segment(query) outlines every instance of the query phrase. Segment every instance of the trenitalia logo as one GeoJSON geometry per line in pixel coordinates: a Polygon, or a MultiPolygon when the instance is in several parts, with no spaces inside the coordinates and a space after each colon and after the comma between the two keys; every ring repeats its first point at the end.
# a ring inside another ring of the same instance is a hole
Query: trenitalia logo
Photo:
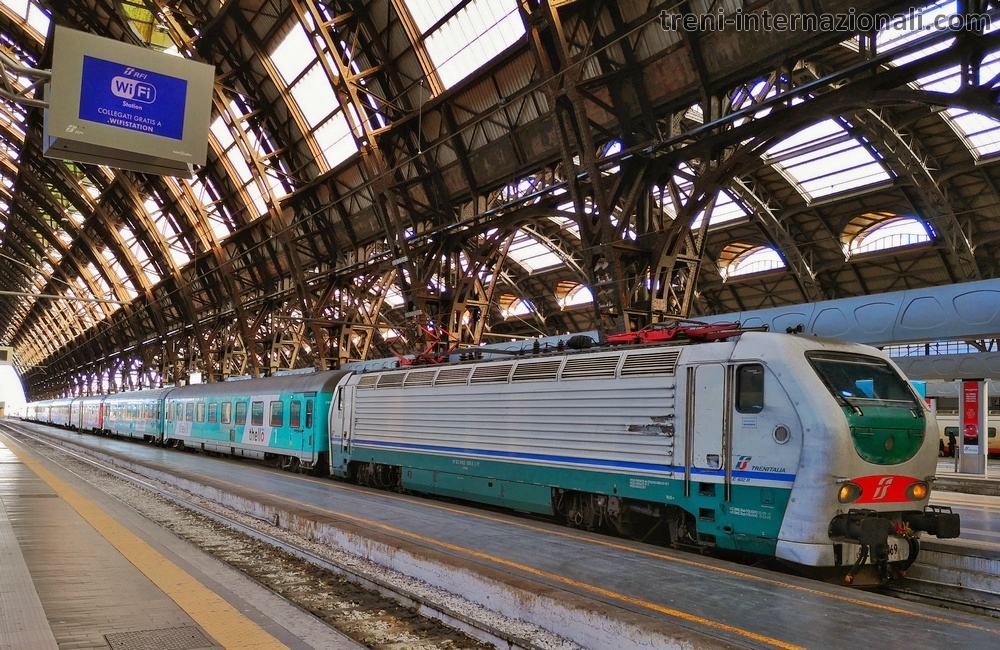
{"type": "Polygon", "coordinates": [[[861,488],[861,496],[852,503],[857,504],[867,503],[875,505],[912,501],[907,495],[907,489],[920,481],[916,478],[898,475],[871,475],[863,477],[853,478],[849,481],[861,488]]]}
{"type": "Polygon", "coordinates": [[[878,482],[877,487],[872,497],[873,502],[882,500],[886,497],[893,482],[893,477],[883,477],[878,482]]]}

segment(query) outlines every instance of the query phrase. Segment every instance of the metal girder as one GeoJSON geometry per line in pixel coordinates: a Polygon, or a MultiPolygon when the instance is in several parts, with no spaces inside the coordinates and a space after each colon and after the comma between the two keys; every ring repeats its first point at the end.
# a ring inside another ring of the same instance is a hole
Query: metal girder
{"type": "Polygon", "coordinates": [[[889,124],[880,113],[874,110],[854,112],[850,117],[853,123],[875,137],[880,144],[879,151],[889,162],[890,168],[899,176],[906,179],[906,185],[902,188],[909,197],[919,216],[931,225],[948,261],[947,267],[952,276],[952,283],[981,279],[982,277],[969,241],[943,190],[929,169],[917,142],[905,136],[889,124]]]}

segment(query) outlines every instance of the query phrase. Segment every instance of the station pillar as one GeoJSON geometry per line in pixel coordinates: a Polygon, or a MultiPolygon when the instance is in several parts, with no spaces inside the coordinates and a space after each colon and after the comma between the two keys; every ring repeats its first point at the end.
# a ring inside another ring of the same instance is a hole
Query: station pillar
{"type": "Polygon", "coordinates": [[[988,439],[988,382],[981,380],[964,380],[961,384],[958,452],[956,456],[956,472],[961,473],[986,475],[987,469],[988,439]]]}

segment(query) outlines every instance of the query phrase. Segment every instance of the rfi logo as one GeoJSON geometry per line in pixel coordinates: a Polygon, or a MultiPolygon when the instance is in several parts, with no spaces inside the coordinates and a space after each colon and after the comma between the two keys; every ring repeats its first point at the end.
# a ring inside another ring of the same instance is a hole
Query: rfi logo
{"type": "Polygon", "coordinates": [[[736,464],[735,469],[739,470],[743,470],[747,468],[752,457],[753,456],[739,456],[738,460],[736,464]]]}
{"type": "Polygon", "coordinates": [[[872,497],[873,500],[881,500],[885,498],[893,481],[893,477],[884,477],[879,480],[878,485],[872,497]]]}
{"type": "Polygon", "coordinates": [[[155,101],[156,94],[156,90],[154,86],[148,82],[138,81],[122,76],[115,76],[111,82],[111,89],[114,95],[126,99],[151,104],[155,101]]]}

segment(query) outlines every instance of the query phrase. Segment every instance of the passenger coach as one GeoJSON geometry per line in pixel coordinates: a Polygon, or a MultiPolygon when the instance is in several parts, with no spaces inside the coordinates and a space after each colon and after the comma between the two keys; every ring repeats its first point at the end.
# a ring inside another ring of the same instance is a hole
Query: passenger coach
{"type": "Polygon", "coordinates": [[[273,461],[284,469],[325,472],[329,464],[328,414],[336,385],[351,373],[345,371],[326,371],[317,373],[280,375],[267,378],[194,385],[171,389],[165,398],[165,441],[175,446],[188,447],[224,454],[273,461]]]}

